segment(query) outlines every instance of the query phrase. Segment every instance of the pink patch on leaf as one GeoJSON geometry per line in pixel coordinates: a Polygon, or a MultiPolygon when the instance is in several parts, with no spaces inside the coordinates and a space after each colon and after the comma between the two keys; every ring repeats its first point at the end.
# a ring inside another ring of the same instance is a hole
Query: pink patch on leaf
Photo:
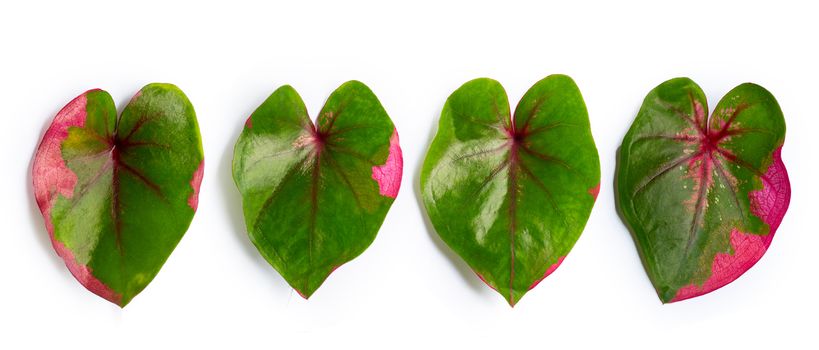
{"type": "Polygon", "coordinates": [[[764,175],[762,189],[749,193],[751,212],[769,226],[769,232],[763,235],[742,233],[736,229],[732,229],[730,238],[733,253],[718,253],[714,258],[711,269],[711,276],[700,286],[693,284],[680,288],[671,303],[703,295],[722,287],[734,281],[753,266],[764,254],[770,245],[776,230],[779,226],[789,205],[791,190],[787,173],[781,158],[781,146],[773,154],[773,161],[764,175]]]}
{"type": "Polygon", "coordinates": [[[390,139],[389,153],[386,161],[384,165],[372,167],[372,178],[378,183],[380,194],[384,196],[395,198],[397,195],[401,184],[403,164],[402,152],[399,143],[399,137],[395,128],[390,139]]]}
{"type": "Polygon", "coordinates": [[[121,306],[122,296],[111,289],[93,275],[91,269],[87,266],[78,264],[72,252],[63,244],[54,238],[52,233],[50,232],[52,244],[58,254],[64,261],[69,270],[76,279],[91,292],[113,303],[121,306]]]}
{"type": "Polygon", "coordinates": [[[203,177],[204,171],[204,160],[202,160],[196,171],[194,173],[190,182],[190,184],[193,190],[187,201],[189,206],[195,211],[198,207],[198,201],[199,191],[203,177]]]}
{"type": "Polygon", "coordinates": [[[750,197],[751,211],[770,227],[769,236],[771,238],[780,225],[789,205],[791,194],[791,189],[787,172],[781,158],[781,146],[773,154],[773,159],[772,163],[767,170],[763,182],[763,189],[751,192],[750,197]]]}
{"type": "Polygon", "coordinates": [[[730,283],[736,279],[755,264],[762,256],[767,249],[770,243],[770,234],[766,235],[744,234],[735,229],[731,233],[731,245],[733,249],[733,254],[729,253],[718,253],[715,257],[711,269],[712,275],[700,286],[693,284],[684,287],[678,290],[672,302],[680,301],[706,294],[730,283]]]}
{"type": "Polygon", "coordinates": [[[701,127],[705,125],[706,120],[705,111],[703,105],[697,100],[692,100],[694,111],[694,120],[697,125],[701,127]]]}
{"type": "Polygon", "coordinates": [[[47,230],[52,233],[53,229],[50,219],[50,210],[57,198],[57,194],[67,198],[71,198],[78,178],[66,165],[61,152],[61,144],[68,136],[68,129],[72,127],[83,127],[86,119],[87,91],[70,102],[58,112],[49,128],[45,133],[41,142],[36,152],[33,164],[32,175],[36,201],[46,221],[47,230]]]}
{"type": "Polygon", "coordinates": [[[600,188],[600,183],[599,183],[594,187],[589,189],[588,192],[588,193],[592,195],[595,200],[596,200],[599,194],[600,188]]]}
{"type": "MultiPolygon", "coordinates": [[[[549,267],[542,277],[534,282],[529,288],[530,291],[534,288],[542,281],[547,277],[553,273],[562,263],[565,258],[565,256],[561,256],[563,257],[559,257],[557,262],[549,267]]],[[[599,189],[599,184],[598,187],[599,189]]]]}
{"type": "Polygon", "coordinates": [[[249,117],[248,117],[245,123],[245,127],[249,129],[252,128],[252,115],[249,117]]]}
{"type": "Polygon", "coordinates": [[[35,198],[45,221],[46,228],[55,251],[64,261],[69,270],[76,279],[91,292],[119,305],[122,297],[92,275],[91,268],[78,264],[71,250],[55,238],[53,224],[51,220],[51,210],[55,202],[60,195],[68,199],[72,198],[77,181],[77,175],[70,170],[62,157],[61,148],[62,143],[68,136],[70,127],[83,127],[86,120],[87,93],[98,90],[89,90],[70,102],[58,112],[43,138],[36,152],[33,164],[32,175],[35,198]]]}

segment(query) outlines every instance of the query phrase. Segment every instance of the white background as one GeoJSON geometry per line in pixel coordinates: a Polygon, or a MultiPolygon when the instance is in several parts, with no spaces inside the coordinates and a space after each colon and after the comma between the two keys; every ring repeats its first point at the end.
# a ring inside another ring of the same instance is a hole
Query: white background
{"type": "Polygon", "coordinates": [[[659,1],[540,4],[508,1],[407,1],[401,6],[383,1],[289,1],[265,4],[231,1],[223,5],[144,0],[127,2],[99,1],[4,1],[0,7],[1,204],[3,229],[0,235],[0,348],[264,348],[285,349],[323,347],[341,348],[562,348],[579,346],[645,348],[683,348],[817,346],[817,246],[817,116],[818,10],[777,1],[681,1],[665,6],[659,1]],[[767,255],[738,281],[709,295],[676,304],[661,305],[643,270],[630,235],[615,213],[612,187],[616,149],[648,91],[668,78],[688,75],[703,87],[712,106],[731,88],[748,80],[764,86],[776,96],[786,116],[788,132],[783,155],[793,187],[792,204],[767,255]],[[514,104],[534,82],[554,72],[573,76],[586,100],[602,166],[602,190],[585,231],[560,269],[522,299],[514,309],[487,287],[430,230],[418,200],[419,169],[446,97],[466,80],[484,76],[500,80],[514,104]],[[32,195],[30,169],[33,152],[55,113],[76,95],[94,87],[109,90],[121,108],[136,91],[149,82],[171,82],[183,89],[194,105],[200,122],[207,162],[198,211],[188,232],[154,281],[123,310],[86,291],[71,275],[52,249],[32,195]],[[378,96],[400,131],[405,164],[401,191],[374,243],[364,254],[335,272],[308,302],[301,299],[257,253],[245,234],[239,196],[230,176],[232,149],[246,117],[279,85],[290,84],[300,91],[313,117],[331,91],[350,78],[366,82],[378,96]]]}

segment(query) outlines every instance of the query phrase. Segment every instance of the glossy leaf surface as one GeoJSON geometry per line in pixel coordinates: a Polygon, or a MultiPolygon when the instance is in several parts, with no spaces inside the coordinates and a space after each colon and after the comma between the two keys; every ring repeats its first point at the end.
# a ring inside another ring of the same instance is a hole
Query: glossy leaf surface
{"type": "Polygon", "coordinates": [[[597,196],[600,174],[598,154],[592,137],[586,107],[579,90],[571,78],[561,75],[552,75],[536,83],[522,98],[512,118],[506,93],[499,83],[490,79],[477,79],[466,83],[449,97],[442,111],[437,133],[426,156],[421,176],[422,196],[429,218],[443,241],[466,261],[482,280],[505,297],[511,306],[517,303],[524,294],[557,268],[581,234],[597,196]]]}
{"type": "Polygon", "coordinates": [[[301,296],[309,298],[333,270],[362,253],[373,241],[399,189],[402,173],[402,156],[397,133],[391,120],[372,91],[361,82],[351,81],[339,87],[327,100],[317,119],[317,127],[311,122],[301,98],[291,86],[284,86],[276,90],[248,119],[235,147],[233,165],[233,178],[243,198],[244,215],[250,238],[263,256],[301,296]]]}
{"type": "Polygon", "coordinates": [[[152,280],[187,230],[196,209],[203,170],[203,154],[198,126],[193,107],[181,90],[170,84],[149,84],[133,97],[119,118],[112,98],[106,91],[91,90],[74,99],[59,112],[44,136],[36,153],[33,166],[34,192],[54,247],[73,275],[90,291],[120,306],[124,306],[152,280]]]}
{"type": "Polygon", "coordinates": [[[789,204],[790,188],[787,173],[780,157],[785,135],[785,121],[775,98],[762,87],[748,83],[740,85],[729,92],[718,104],[709,119],[706,99],[700,87],[687,78],[676,78],[663,83],[648,94],[634,122],[624,139],[618,155],[617,188],[618,207],[634,236],[644,264],[658,295],[664,303],[682,300],[708,293],[733,281],[754,265],[768,248],[789,204]]]}

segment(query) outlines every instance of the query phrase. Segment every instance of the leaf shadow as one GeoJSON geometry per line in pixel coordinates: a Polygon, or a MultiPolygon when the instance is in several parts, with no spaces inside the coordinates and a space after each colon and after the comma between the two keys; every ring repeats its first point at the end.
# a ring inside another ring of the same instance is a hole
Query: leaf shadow
{"type": "MultiPolygon", "coordinates": [[[[264,259],[255,246],[250,240],[247,234],[242,207],[242,203],[241,196],[233,180],[232,167],[234,148],[234,143],[227,142],[222,153],[218,166],[217,179],[221,193],[223,209],[228,215],[232,231],[248,258],[269,276],[276,288],[289,293],[293,291],[280,274],[264,259]]],[[[242,122],[236,125],[231,133],[231,138],[228,140],[237,140],[246,125],[242,122]]],[[[249,116],[252,111],[245,114],[249,116]]]]}
{"type": "MultiPolygon", "coordinates": [[[[412,184],[416,202],[418,209],[421,213],[426,231],[430,239],[434,244],[438,251],[451,261],[452,265],[465,282],[469,288],[481,294],[488,295],[491,289],[480,280],[475,273],[462,258],[455,253],[440,237],[435,230],[433,225],[430,220],[423,202],[422,195],[422,191],[420,183],[422,170],[426,152],[422,152],[418,160],[416,161],[412,184]]],[[[427,137],[426,150],[432,142],[437,132],[437,118],[434,118],[435,123],[435,127],[431,128],[427,137]]]]}

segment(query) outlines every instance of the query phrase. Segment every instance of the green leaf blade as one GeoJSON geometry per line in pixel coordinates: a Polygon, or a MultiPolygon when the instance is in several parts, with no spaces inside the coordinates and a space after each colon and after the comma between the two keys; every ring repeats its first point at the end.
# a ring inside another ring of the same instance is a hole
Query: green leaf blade
{"type": "Polygon", "coordinates": [[[310,121],[301,99],[293,89],[287,86],[278,89],[253,113],[237,143],[234,154],[234,179],[242,196],[249,236],[260,252],[300,295],[308,299],[333,270],[362,253],[373,241],[399,189],[402,170],[401,152],[394,126],[375,95],[363,83],[352,81],[344,84],[331,94],[317,119],[318,128],[310,121]]]}
{"type": "Polygon", "coordinates": [[[451,95],[444,107],[436,136],[427,154],[421,176],[422,195],[427,212],[437,232],[446,243],[467,262],[481,279],[504,296],[512,306],[529,290],[557,268],[577,240],[588,218],[599,187],[599,161],[590,130],[586,109],[578,88],[568,76],[552,75],[535,84],[521,100],[512,119],[506,94],[501,85],[492,79],[476,79],[465,84],[451,95]],[[572,140],[571,145],[561,141],[564,137],[572,140]]]}

